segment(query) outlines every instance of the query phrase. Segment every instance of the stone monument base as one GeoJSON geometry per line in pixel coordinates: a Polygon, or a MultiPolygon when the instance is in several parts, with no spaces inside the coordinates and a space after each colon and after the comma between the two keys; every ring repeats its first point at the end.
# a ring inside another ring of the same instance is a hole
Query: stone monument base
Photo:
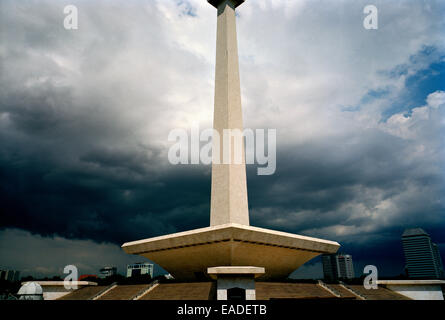
{"type": "Polygon", "coordinates": [[[201,280],[209,277],[206,270],[210,267],[227,266],[256,266],[265,268],[265,272],[260,279],[283,279],[306,262],[323,253],[335,253],[340,245],[336,242],[260,228],[231,223],[217,226],[209,227],[126,243],[121,246],[126,253],[141,255],[158,264],[166,270],[177,280],[201,280]]]}
{"type": "Polygon", "coordinates": [[[255,281],[253,280],[265,273],[265,269],[260,267],[248,266],[222,266],[220,267],[216,267],[208,268],[207,273],[213,279],[217,280],[217,300],[232,300],[237,298],[240,300],[256,300],[255,281]],[[231,290],[235,290],[235,292],[231,292],[231,290]]]}

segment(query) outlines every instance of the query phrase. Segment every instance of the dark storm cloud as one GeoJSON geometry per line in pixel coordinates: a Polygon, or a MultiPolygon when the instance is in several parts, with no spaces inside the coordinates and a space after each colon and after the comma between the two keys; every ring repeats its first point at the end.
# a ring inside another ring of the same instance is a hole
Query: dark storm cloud
{"type": "MultiPolygon", "coordinates": [[[[115,152],[115,156],[110,158],[106,155],[98,168],[75,169],[48,163],[45,158],[40,161],[28,158],[25,164],[16,166],[2,158],[0,176],[2,180],[1,193],[3,225],[22,228],[43,234],[55,233],[69,238],[83,238],[120,243],[138,237],[143,237],[191,228],[195,225],[205,225],[208,221],[209,177],[198,173],[193,175],[176,169],[173,178],[166,174],[159,178],[153,178],[157,173],[145,172],[138,166],[134,167],[128,159],[136,159],[137,155],[119,154],[115,152]],[[105,164],[107,169],[102,169],[105,164]]],[[[91,153],[84,157],[92,161],[91,153]]]]}
{"type": "MultiPolygon", "coordinates": [[[[2,267],[11,269],[20,270],[21,277],[31,275],[36,277],[57,276],[63,278],[67,275],[63,273],[65,265],[76,265],[79,275],[86,274],[97,274],[98,270],[105,265],[113,265],[117,267],[119,273],[125,274],[126,268],[126,264],[141,261],[140,257],[125,254],[119,247],[112,244],[103,242],[99,243],[89,240],[71,240],[60,237],[44,237],[21,230],[13,229],[5,229],[0,235],[0,259],[2,267]]],[[[156,274],[162,270],[157,268],[156,274]]]]}
{"type": "MultiPolygon", "coordinates": [[[[440,202],[443,186],[443,175],[441,171],[431,170],[432,165],[439,159],[418,159],[414,161],[407,160],[410,151],[409,142],[382,132],[372,130],[364,133],[362,137],[342,137],[332,138],[326,141],[313,141],[309,144],[296,145],[290,150],[281,150],[277,157],[279,161],[276,174],[270,177],[256,177],[251,175],[251,180],[268,180],[268,188],[262,188],[260,184],[249,184],[251,204],[254,208],[267,207],[272,201],[274,208],[278,208],[276,215],[281,217],[292,208],[294,214],[301,212],[302,214],[295,226],[302,230],[313,224],[313,218],[304,221],[305,216],[303,212],[310,211],[317,214],[317,225],[321,227],[342,221],[341,217],[348,218],[349,223],[360,225],[368,217],[353,217],[350,211],[342,211],[341,206],[354,200],[371,209],[382,199],[390,198],[404,190],[411,184],[426,188],[433,194],[416,194],[417,198],[425,198],[418,206],[439,217],[444,207],[440,202]],[[366,191],[382,192],[378,199],[374,199],[370,193],[367,197],[366,191]],[[433,202],[429,201],[429,196],[435,197],[433,202]],[[352,140],[360,141],[365,143],[353,143],[352,140]]],[[[270,211],[263,215],[258,215],[258,222],[270,220],[270,211]]],[[[290,229],[289,219],[284,218],[285,226],[290,229]]],[[[410,217],[409,211],[418,208],[414,207],[403,213],[410,217]]]]}
{"type": "MultiPolygon", "coordinates": [[[[156,129],[159,111],[167,106],[158,98],[171,76],[171,68],[163,62],[175,59],[180,66],[187,53],[175,53],[176,57],[169,57],[169,50],[151,50],[156,46],[169,47],[168,43],[156,43],[163,34],[154,6],[138,7],[140,3],[129,4],[122,10],[113,10],[118,3],[107,4],[98,9],[84,2],[78,3],[82,15],[80,31],[70,33],[62,28],[62,5],[51,2],[21,4],[10,2],[6,5],[11,14],[2,16],[3,24],[2,43],[9,46],[2,53],[2,84],[0,110],[2,117],[0,163],[2,214],[2,227],[17,227],[46,235],[57,234],[65,237],[109,241],[120,244],[124,241],[191,228],[208,222],[209,177],[204,171],[191,168],[164,168],[168,160],[161,153],[163,148],[140,135],[156,129]],[[141,77],[138,73],[143,72],[131,53],[127,54],[126,45],[131,42],[149,48],[134,54],[151,53],[146,66],[149,72],[141,77]],[[147,37],[142,29],[134,30],[131,20],[115,20],[118,14],[127,15],[139,23],[150,22],[149,32],[151,36],[147,37]],[[134,74],[129,82],[121,72],[126,70],[134,74]],[[135,108],[140,108],[144,113],[135,113],[135,108]],[[144,122],[144,130],[138,122],[144,122]]],[[[191,59],[182,65],[190,71],[195,64],[191,59]]]]}

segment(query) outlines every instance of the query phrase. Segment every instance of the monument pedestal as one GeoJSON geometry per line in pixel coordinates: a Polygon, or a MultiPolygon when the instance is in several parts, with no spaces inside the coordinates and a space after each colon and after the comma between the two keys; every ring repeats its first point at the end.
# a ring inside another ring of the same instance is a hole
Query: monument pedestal
{"type": "Polygon", "coordinates": [[[260,267],[246,266],[224,266],[222,267],[216,267],[208,268],[207,272],[211,278],[217,280],[217,300],[233,300],[233,293],[239,294],[239,299],[244,300],[256,300],[255,283],[254,279],[265,273],[265,269],[260,267]]]}
{"type": "Polygon", "coordinates": [[[285,278],[296,269],[319,254],[326,253],[335,253],[340,245],[336,242],[255,227],[236,224],[231,224],[209,227],[126,243],[122,247],[126,253],[141,255],[158,264],[170,273],[177,280],[193,280],[205,278],[209,267],[228,266],[257,266],[265,268],[265,272],[260,278],[265,279],[281,279],[285,278]]]}

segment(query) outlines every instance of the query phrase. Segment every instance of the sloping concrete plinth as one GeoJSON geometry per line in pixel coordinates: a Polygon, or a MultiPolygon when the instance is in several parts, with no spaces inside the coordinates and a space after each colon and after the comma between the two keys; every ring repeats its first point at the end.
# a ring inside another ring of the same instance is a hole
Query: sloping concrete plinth
{"type": "Polygon", "coordinates": [[[231,223],[163,236],[125,243],[121,246],[126,253],[141,255],[160,265],[178,280],[192,280],[205,276],[209,267],[228,266],[253,266],[264,267],[266,272],[260,279],[281,279],[285,278],[296,269],[319,254],[336,252],[340,245],[336,242],[254,227],[231,223]]]}

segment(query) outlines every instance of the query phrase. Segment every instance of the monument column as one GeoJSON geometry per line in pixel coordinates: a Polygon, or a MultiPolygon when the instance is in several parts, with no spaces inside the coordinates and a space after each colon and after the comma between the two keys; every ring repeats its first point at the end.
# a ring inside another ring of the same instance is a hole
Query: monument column
{"type": "Polygon", "coordinates": [[[240,133],[243,129],[240,85],[237,41],[235,8],[245,1],[236,0],[209,0],[208,2],[217,8],[217,33],[216,56],[214,113],[214,128],[219,134],[219,142],[214,137],[213,148],[213,155],[212,172],[210,226],[213,226],[230,223],[249,225],[249,219],[247,193],[244,144],[243,138],[231,138],[231,153],[230,162],[224,161],[223,140],[225,129],[236,130],[240,133]],[[241,144],[241,161],[236,162],[234,158],[236,143],[241,144]],[[219,148],[219,159],[216,152],[219,148]]]}
{"type": "MultiPolygon", "coordinates": [[[[210,227],[203,228],[124,243],[122,247],[126,253],[141,255],[160,265],[178,280],[195,280],[207,275],[217,279],[218,287],[218,299],[225,299],[231,294],[245,296],[246,299],[255,299],[255,277],[266,279],[285,279],[297,268],[313,258],[323,253],[336,253],[340,245],[336,242],[249,226],[244,147],[242,143],[242,161],[224,163],[213,160],[212,169],[211,212],[210,227]]],[[[220,134],[219,141],[213,140],[214,156],[220,151],[219,161],[224,160],[222,144],[224,129],[242,130],[242,115],[237,45],[235,8],[244,2],[243,0],[208,0],[218,11],[215,87],[214,127],[220,134]]]]}

